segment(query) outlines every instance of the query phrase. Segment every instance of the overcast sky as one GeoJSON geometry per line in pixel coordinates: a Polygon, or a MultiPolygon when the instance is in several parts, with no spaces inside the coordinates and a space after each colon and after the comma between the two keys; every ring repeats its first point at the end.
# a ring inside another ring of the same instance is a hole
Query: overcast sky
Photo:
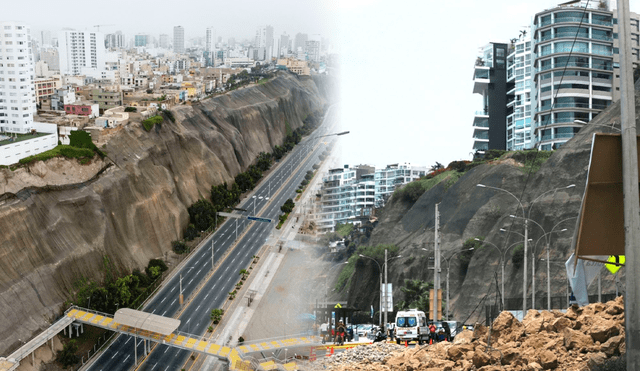
{"type": "MultiPolygon", "coordinates": [[[[340,52],[342,64],[342,128],[352,133],[341,138],[342,163],[384,165],[403,161],[430,166],[437,161],[446,165],[453,160],[470,159],[473,113],[481,108],[480,96],[472,94],[473,65],[480,47],[491,41],[506,41],[517,36],[530,22],[535,13],[554,6],[564,1],[484,0],[435,1],[431,0],[275,0],[215,1],[191,0],[184,2],[163,0],[149,1],[113,0],[99,4],[82,0],[62,0],[54,3],[41,0],[3,1],[0,19],[20,21],[30,24],[34,33],[44,30],[56,31],[64,27],[95,31],[94,25],[103,25],[100,30],[106,34],[121,29],[129,38],[136,33],[165,34],[172,35],[173,25],[183,25],[187,38],[204,35],[206,27],[213,27],[219,37],[252,38],[258,25],[273,25],[276,38],[286,31],[290,36],[297,33],[320,34],[329,39],[340,52]]],[[[640,0],[630,0],[630,10],[640,12],[640,0]]]]}

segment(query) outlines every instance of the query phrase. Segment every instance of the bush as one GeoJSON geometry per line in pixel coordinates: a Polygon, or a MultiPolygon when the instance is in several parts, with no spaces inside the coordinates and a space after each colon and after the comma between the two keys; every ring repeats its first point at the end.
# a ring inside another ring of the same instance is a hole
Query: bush
{"type": "Polygon", "coordinates": [[[210,317],[214,324],[218,324],[221,320],[224,313],[224,310],[222,309],[213,309],[211,312],[210,317]]]}
{"type": "Polygon", "coordinates": [[[187,244],[183,241],[172,241],[172,247],[173,251],[177,254],[182,254],[186,252],[187,252],[188,248],[186,245],[187,244]]]}
{"type": "Polygon", "coordinates": [[[160,274],[168,269],[168,268],[164,261],[159,259],[151,259],[145,269],[145,272],[148,277],[153,280],[157,278],[160,274]]]}
{"type": "Polygon", "coordinates": [[[79,361],[79,357],[75,354],[78,349],[77,343],[76,345],[76,340],[71,340],[64,345],[62,350],[57,352],[56,361],[60,362],[63,366],[65,368],[75,365],[79,361]]]}
{"type": "Polygon", "coordinates": [[[124,112],[137,112],[137,108],[135,107],[126,107],[124,110],[124,112]]]}
{"type": "Polygon", "coordinates": [[[157,124],[162,124],[163,120],[162,116],[155,116],[147,119],[142,122],[143,127],[146,131],[150,131],[153,127],[153,126],[157,124]]]}
{"type": "Polygon", "coordinates": [[[520,268],[524,260],[524,250],[523,245],[518,245],[513,249],[512,256],[512,262],[515,268],[520,268]]]}
{"type": "Polygon", "coordinates": [[[281,211],[286,214],[290,213],[292,212],[295,205],[295,204],[291,198],[289,198],[281,207],[281,211]]]}
{"type": "Polygon", "coordinates": [[[78,148],[70,146],[62,146],[64,147],[60,149],[60,154],[68,158],[75,158],[79,159],[84,157],[85,158],[91,158],[94,156],[94,152],[92,150],[84,148],[78,148]]]}

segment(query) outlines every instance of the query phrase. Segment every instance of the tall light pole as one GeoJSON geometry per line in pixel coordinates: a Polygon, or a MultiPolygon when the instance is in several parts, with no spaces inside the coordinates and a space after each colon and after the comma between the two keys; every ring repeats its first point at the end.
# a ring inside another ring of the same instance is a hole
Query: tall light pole
{"type": "Polygon", "coordinates": [[[482,184],[477,184],[477,187],[486,188],[501,191],[508,194],[514,198],[518,203],[522,210],[524,222],[524,253],[523,288],[523,316],[527,315],[526,314],[527,306],[526,304],[527,300],[527,267],[528,245],[528,224],[530,213],[536,201],[537,201],[543,196],[550,192],[554,192],[561,189],[567,189],[575,187],[575,183],[564,187],[560,187],[544,192],[531,202],[528,212],[525,215],[525,210],[523,205],[519,198],[512,193],[504,189],[496,187],[489,186],[482,184]]]}
{"type": "Polygon", "coordinates": [[[263,198],[262,196],[258,196],[258,197],[254,195],[255,196],[252,196],[254,202],[253,203],[253,215],[256,216],[256,201],[258,200],[262,200],[263,198]]]}
{"type": "Polygon", "coordinates": [[[488,241],[477,239],[479,238],[474,238],[475,241],[479,241],[482,244],[488,244],[493,247],[497,249],[501,255],[501,281],[502,301],[502,305],[504,309],[504,296],[505,298],[504,289],[504,274],[505,268],[506,254],[511,248],[523,242],[522,241],[516,242],[510,245],[505,249],[503,250],[494,244],[488,241]]]}
{"type": "MultiPolygon", "coordinates": [[[[379,322],[381,326],[386,332],[386,323],[383,324],[382,312],[383,308],[383,292],[384,294],[384,302],[385,307],[388,300],[386,298],[387,292],[386,288],[387,284],[385,282],[385,286],[383,290],[382,274],[383,270],[377,260],[371,257],[360,254],[358,256],[369,259],[373,261],[378,265],[380,274],[380,304],[379,322]]],[[[401,255],[397,255],[399,256],[394,257],[390,260],[401,257],[401,255]]],[[[385,260],[387,260],[386,257],[387,249],[385,249],[385,260]]],[[[387,261],[382,265],[386,267],[387,261]]],[[[385,321],[386,319],[386,310],[385,312],[385,321]]]]}
{"type": "MultiPolygon", "coordinates": [[[[549,232],[544,233],[536,242],[532,251],[532,289],[532,309],[536,309],[535,306],[535,272],[536,256],[537,246],[540,240],[544,239],[546,247],[547,253],[549,252],[549,241],[552,233],[560,233],[568,230],[565,227],[564,229],[556,231],[553,230],[549,232]]],[[[549,292],[549,278],[547,275],[547,289],[549,292]]],[[[548,307],[550,304],[548,299],[548,301],[548,307]]]]}
{"type": "Polygon", "coordinates": [[[449,320],[450,303],[449,305],[450,296],[449,292],[450,290],[449,281],[450,261],[457,255],[464,252],[474,250],[473,246],[472,248],[462,250],[457,252],[453,254],[448,258],[444,258],[447,265],[446,287],[447,294],[446,297],[446,315],[444,319],[449,320]]]}

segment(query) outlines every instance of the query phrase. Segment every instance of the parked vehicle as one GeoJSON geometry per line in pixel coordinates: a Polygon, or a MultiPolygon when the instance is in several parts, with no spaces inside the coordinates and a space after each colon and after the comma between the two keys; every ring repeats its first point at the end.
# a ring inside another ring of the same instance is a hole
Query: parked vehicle
{"type": "Polygon", "coordinates": [[[429,338],[429,330],[425,313],[416,309],[410,309],[405,311],[397,311],[395,325],[396,327],[395,332],[395,336],[397,344],[401,344],[402,342],[417,341],[420,346],[424,342],[428,342],[429,338]]]}

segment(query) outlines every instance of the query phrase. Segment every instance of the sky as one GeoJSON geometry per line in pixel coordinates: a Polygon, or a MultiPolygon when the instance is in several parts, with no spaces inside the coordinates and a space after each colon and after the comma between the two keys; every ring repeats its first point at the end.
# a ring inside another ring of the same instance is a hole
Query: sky
{"type": "MultiPolygon", "coordinates": [[[[492,41],[505,42],[515,37],[529,24],[535,13],[555,6],[564,1],[484,0],[437,1],[433,0],[256,0],[232,1],[189,0],[179,7],[180,2],[164,0],[148,1],[112,0],[98,7],[83,0],[61,0],[54,6],[43,0],[5,1],[2,7],[1,20],[22,21],[30,25],[34,34],[44,30],[56,31],[64,27],[95,31],[94,25],[102,25],[103,34],[122,30],[129,39],[137,33],[172,35],[173,25],[183,25],[186,38],[204,36],[206,27],[214,27],[217,36],[252,39],[258,26],[268,24],[273,26],[275,38],[285,32],[292,36],[298,33],[319,34],[331,41],[332,47],[340,53],[341,117],[341,128],[351,133],[340,138],[342,164],[369,164],[379,167],[400,162],[429,166],[439,162],[445,165],[454,160],[471,159],[473,112],[481,109],[480,96],[472,94],[473,67],[479,48],[492,41]]],[[[640,0],[630,0],[630,11],[640,12],[640,0]]]]}

